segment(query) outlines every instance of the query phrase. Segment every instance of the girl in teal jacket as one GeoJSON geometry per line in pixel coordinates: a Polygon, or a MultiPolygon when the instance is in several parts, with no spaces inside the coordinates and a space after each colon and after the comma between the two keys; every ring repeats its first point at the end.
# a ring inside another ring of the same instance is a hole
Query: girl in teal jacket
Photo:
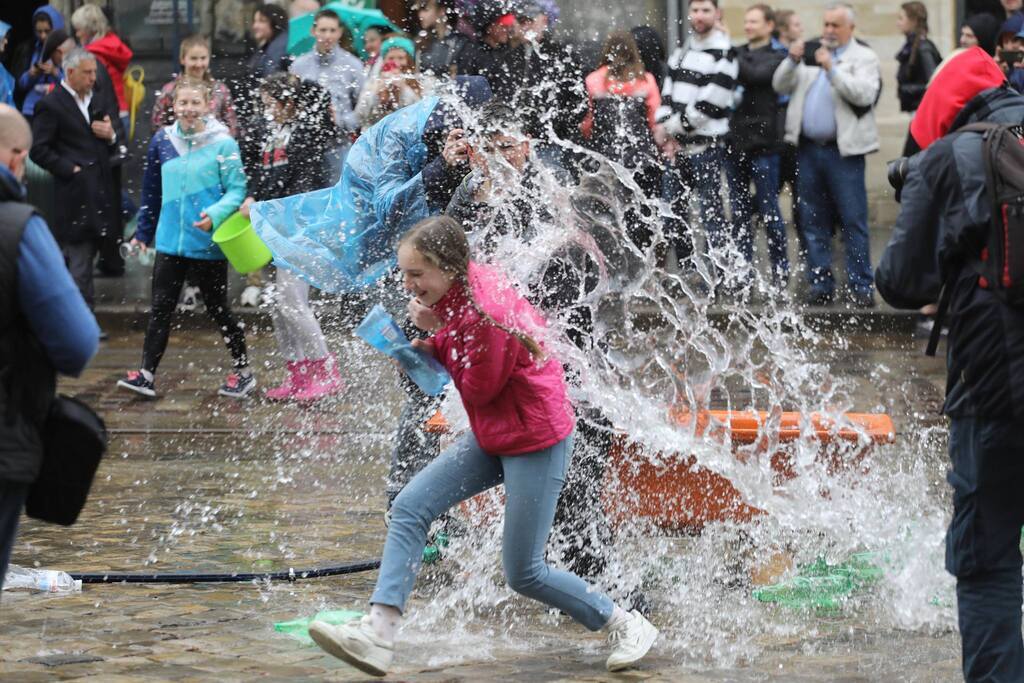
{"type": "Polygon", "coordinates": [[[174,90],[175,123],[158,131],[149,145],[137,231],[131,243],[142,249],[155,248],[151,313],[145,339],[141,369],[118,382],[118,386],[155,398],[154,376],[167,344],[172,316],[185,278],[200,287],[207,312],[220,328],[233,359],[235,368],[218,392],[224,396],[243,398],[255,389],[256,382],[249,368],[243,330],[231,312],[227,298],[227,263],[219,247],[212,242],[211,233],[239,208],[246,195],[246,185],[238,146],[224,125],[209,116],[209,89],[205,82],[181,78],[174,90]]]}

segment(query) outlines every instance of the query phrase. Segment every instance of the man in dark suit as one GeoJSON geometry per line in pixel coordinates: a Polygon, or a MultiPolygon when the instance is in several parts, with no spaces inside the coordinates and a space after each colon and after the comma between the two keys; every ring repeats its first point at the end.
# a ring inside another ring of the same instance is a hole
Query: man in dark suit
{"type": "Polygon", "coordinates": [[[56,197],[54,233],[67,261],[72,276],[90,307],[94,307],[93,267],[100,241],[119,226],[118,214],[120,199],[111,159],[124,135],[116,108],[111,109],[110,99],[94,96],[97,68],[96,58],[83,49],[76,48],[61,56],[65,76],[58,86],[38,103],[33,121],[34,142],[30,155],[33,161],[54,175],[56,197]]]}
{"type": "MultiPolygon", "coordinates": [[[[118,193],[121,198],[121,210],[117,215],[117,224],[110,229],[100,243],[97,270],[105,276],[118,276],[124,273],[124,261],[119,250],[122,240],[124,212],[134,213],[134,206],[121,190],[121,169],[118,165],[113,172],[118,193]]],[[[64,29],[58,29],[51,32],[44,45],[43,52],[44,59],[49,59],[62,73],[63,57],[78,46],[74,37],[68,35],[64,29]]],[[[112,80],[101,62],[97,64],[96,81],[93,87],[93,98],[102,103],[102,111],[112,108],[119,111],[119,106],[112,80]]],[[[119,124],[119,146],[123,156],[127,151],[127,133],[119,119],[115,119],[119,124]],[[122,138],[121,132],[126,133],[122,138]]]]}

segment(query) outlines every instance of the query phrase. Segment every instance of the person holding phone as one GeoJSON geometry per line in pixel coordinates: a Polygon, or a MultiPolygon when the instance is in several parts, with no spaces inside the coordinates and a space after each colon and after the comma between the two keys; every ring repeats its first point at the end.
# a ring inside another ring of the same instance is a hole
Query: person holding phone
{"type": "Polygon", "coordinates": [[[367,82],[360,96],[355,112],[364,131],[388,114],[419,101],[433,90],[434,80],[432,76],[419,74],[416,65],[416,50],[412,40],[402,37],[390,37],[382,43],[381,51],[384,61],[379,76],[367,82]]]}
{"type": "Polygon", "coordinates": [[[790,43],[789,53],[772,75],[772,85],[777,93],[790,96],[785,123],[785,141],[798,146],[798,214],[806,240],[809,287],[806,305],[831,306],[835,295],[835,281],[832,271],[832,236],[833,216],[839,215],[840,232],[845,244],[849,303],[866,308],[875,306],[869,245],[867,199],[865,179],[865,155],[879,150],[879,135],[873,109],[882,86],[879,59],[875,52],[854,38],[856,18],[853,8],[846,3],[832,3],[825,9],[823,34],[816,48],[799,40],[790,43]]]}
{"type": "Polygon", "coordinates": [[[33,37],[15,49],[12,59],[12,73],[16,79],[15,97],[21,112],[30,123],[35,111],[35,105],[61,81],[61,74],[59,65],[54,64],[45,53],[45,45],[50,34],[54,31],[65,28],[64,18],[58,10],[51,5],[43,5],[34,12],[32,17],[33,37]]]}
{"type": "Polygon", "coordinates": [[[1000,27],[999,40],[999,47],[997,51],[997,61],[1006,75],[1010,85],[1019,92],[1024,91],[1024,15],[1016,14],[1009,19],[1000,27]]]}

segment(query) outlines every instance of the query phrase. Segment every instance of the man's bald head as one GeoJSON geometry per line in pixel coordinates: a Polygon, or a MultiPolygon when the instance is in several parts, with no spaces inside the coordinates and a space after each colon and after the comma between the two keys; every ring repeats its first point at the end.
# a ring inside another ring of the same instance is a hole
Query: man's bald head
{"type": "Polygon", "coordinates": [[[5,104],[0,104],[0,164],[5,165],[19,180],[23,177],[25,160],[32,143],[32,136],[30,127],[22,115],[14,108],[5,104]]]}

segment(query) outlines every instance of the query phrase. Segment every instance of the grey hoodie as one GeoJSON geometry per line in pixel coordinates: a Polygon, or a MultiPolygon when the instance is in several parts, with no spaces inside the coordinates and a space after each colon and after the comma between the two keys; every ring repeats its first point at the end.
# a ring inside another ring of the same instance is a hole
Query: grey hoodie
{"type": "Polygon", "coordinates": [[[360,122],[354,111],[365,82],[362,62],[348,52],[336,47],[326,55],[322,55],[315,49],[296,58],[289,70],[304,80],[310,80],[320,85],[330,94],[335,114],[335,122],[343,132],[359,132],[360,122]]]}

